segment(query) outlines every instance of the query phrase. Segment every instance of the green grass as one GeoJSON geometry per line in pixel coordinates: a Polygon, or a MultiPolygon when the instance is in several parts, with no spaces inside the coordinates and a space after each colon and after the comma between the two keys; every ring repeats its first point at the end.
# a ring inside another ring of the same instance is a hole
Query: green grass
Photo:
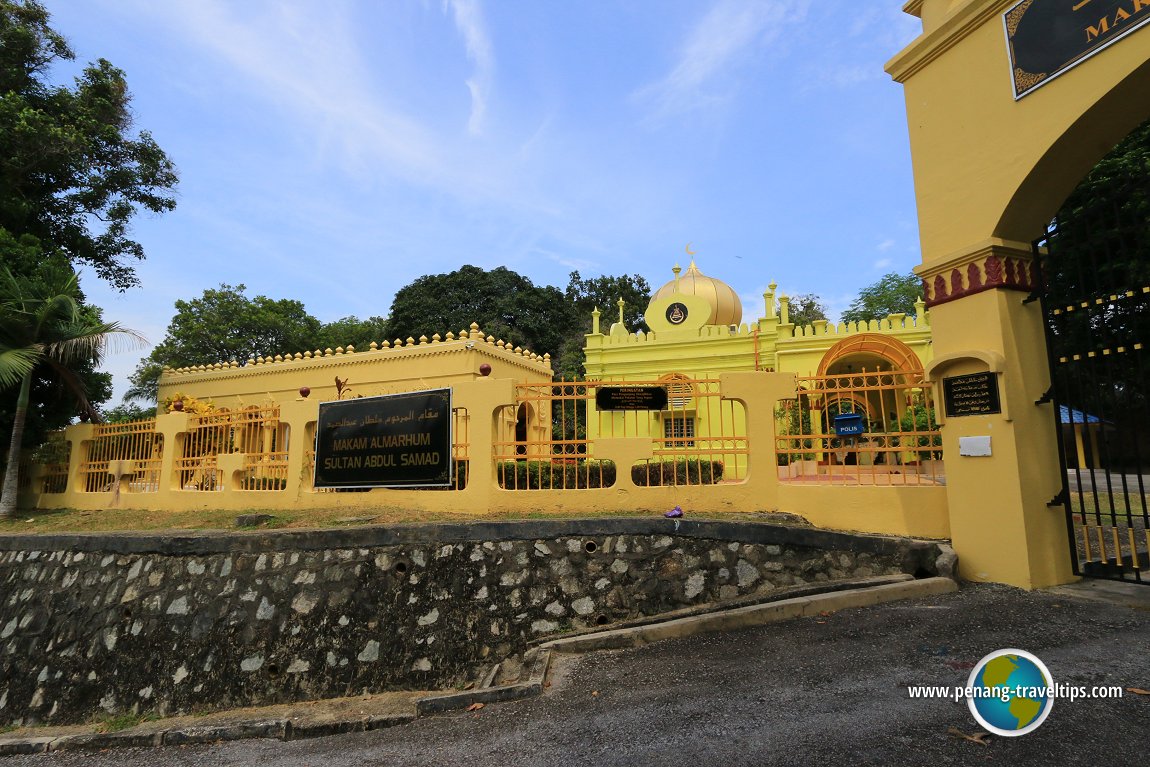
{"type": "Polygon", "coordinates": [[[1102,513],[1104,521],[1109,519],[1112,503],[1114,511],[1119,517],[1120,521],[1125,518],[1128,503],[1132,515],[1139,517],[1142,513],[1142,499],[1137,493],[1108,493],[1103,489],[1099,489],[1096,496],[1094,492],[1088,491],[1082,493],[1070,492],[1072,512],[1079,514],[1084,513],[1091,519],[1095,513],[1102,513]]]}
{"type": "Polygon", "coordinates": [[[98,717],[92,721],[96,726],[97,732],[104,733],[118,732],[135,727],[145,722],[159,719],[158,715],[149,713],[141,714],[122,713],[120,714],[98,717]]]}
{"type": "MultiPolygon", "coordinates": [[[[80,510],[72,509],[33,510],[21,509],[11,520],[0,520],[0,535],[7,534],[86,532],[209,530],[249,531],[263,529],[322,528],[344,528],[363,525],[475,521],[497,521],[652,516],[657,512],[609,511],[591,508],[554,513],[539,511],[513,512],[495,511],[483,513],[433,512],[381,505],[362,509],[339,508],[298,510],[276,509],[162,511],[127,509],[80,510]],[[240,514],[268,513],[277,519],[254,527],[237,528],[235,520],[240,514]]],[[[763,512],[729,512],[695,513],[685,508],[688,516],[695,519],[743,520],[763,519],[763,512]]],[[[787,524],[805,524],[800,520],[787,520],[773,516],[768,521],[787,524]]]]}

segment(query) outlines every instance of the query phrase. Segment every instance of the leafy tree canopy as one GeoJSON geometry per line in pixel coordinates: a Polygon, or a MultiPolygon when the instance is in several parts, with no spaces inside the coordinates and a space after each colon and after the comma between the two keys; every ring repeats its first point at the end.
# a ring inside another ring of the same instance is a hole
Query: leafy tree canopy
{"type": "Polygon", "coordinates": [[[583,334],[591,331],[592,323],[592,311],[598,307],[606,323],[613,322],[617,319],[617,302],[624,299],[624,321],[629,330],[646,332],[650,330],[645,321],[644,314],[652,293],[651,287],[641,275],[603,276],[583,279],[577,270],[570,274],[565,294],[567,300],[573,303],[579,318],[583,334]]]}
{"type": "Polygon", "coordinates": [[[915,314],[915,303],[922,295],[922,280],[912,273],[903,275],[896,273],[887,273],[875,283],[862,289],[859,294],[842,315],[842,322],[855,322],[883,318],[893,313],[915,314]]]}
{"type": "Polygon", "coordinates": [[[380,342],[388,338],[387,318],[376,316],[363,319],[353,316],[348,316],[323,325],[315,343],[307,347],[311,349],[322,349],[353,346],[359,351],[366,351],[372,342],[380,342]]]}
{"type": "Polygon", "coordinates": [[[244,362],[251,357],[297,352],[317,348],[322,328],[321,322],[307,312],[302,302],[288,299],[273,300],[262,295],[250,298],[244,293],[246,286],[221,284],[218,289],[206,289],[200,298],[175,303],[176,313],[168,327],[164,338],[137,367],[131,378],[131,386],[125,399],[155,401],[158,381],[164,366],[179,367],[235,360],[244,362]]]}
{"type": "Polygon", "coordinates": [[[571,304],[575,320],[557,355],[552,352],[552,366],[556,375],[568,380],[583,377],[584,371],[585,353],[583,349],[585,342],[584,336],[592,330],[592,312],[597,308],[601,313],[601,325],[605,329],[618,319],[618,300],[624,300],[624,323],[631,332],[649,332],[644,316],[652,291],[647,281],[641,275],[603,276],[583,279],[577,270],[569,274],[569,281],[564,294],[567,301],[571,304]]]}
{"type": "Polygon", "coordinates": [[[45,376],[67,388],[80,409],[94,416],[84,383],[76,371],[98,362],[105,344],[116,335],[127,335],[140,341],[139,336],[112,323],[101,322],[95,311],[83,305],[77,276],[70,266],[58,259],[44,259],[28,275],[14,274],[8,267],[0,271],[0,390],[17,389],[10,429],[9,447],[0,497],[0,517],[10,516],[15,510],[19,453],[24,445],[25,427],[32,404],[32,385],[45,376]]]}
{"type": "Polygon", "coordinates": [[[572,273],[565,292],[551,286],[536,286],[527,278],[504,267],[488,270],[466,265],[452,273],[422,276],[397,292],[389,318],[374,316],[363,320],[352,315],[324,325],[308,313],[299,301],[246,296],[244,285],[206,290],[201,298],[176,303],[176,313],[163,339],[137,367],[126,399],[155,401],[158,379],[164,367],[181,367],[235,359],[243,364],[249,357],[352,345],[362,352],[374,341],[414,338],[468,329],[476,321],[485,333],[551,357],[555,371],[570,378],[582,374],[584,334],[591,330],[591,312],[598,306],[610,323],[620,297],[626,302],[625,317],[630,330],[647,330],[642,314],[649,299],[650,287],[640,275],[584,279],[576,272],[572,273]]]}
{"type": "Polygon", "coordinates": [[[124,259],[143,259],[143,246],[129,238],[129,221],[140,208],[157,213],[175,208],[171,192],[178,180],[173,164],[145,130],[133,136],[129,94],[123,72],[102,59],[86,67],[71,87],[51,84],[47,74],[55,61],[75,59],[64,38],[48,26],[49,14],[36,0],[0,0],[0,233],[26,247],[39,247],[47,254],[62,254],[74,265],[87,264],[120,291],[138,283],[132,268],[124,259]]]}
{"type": "Polygon", "coordinates": [[[465,329],[473,322],[477,323],[485,334],[497,337],[540,354],[548,353],[555,357],[576,318],[574,311],[563,292],[552,286],[536,286],[528,278],[504,267],[487,270],[466,264],[454,272],[420,277],[397,292],[391,308],[388,333],[393,338],[415,338],[465,329]]]}
{"type": "MultiPolygon", "coordinates": [[[[26,447],[40,444],[48,432],[62,428],[71,422],[81,410],[75,393],[48,366],[39,366],[33,371],[23,441],[26,447]]],[[[34,295],[48,293],[51,283],[62,283],[72,277],[72,271],[64,257],[44,257],[35,239],[28,236],[17,241],[7,232],[0,230],[0,261],[8,269],[13,281],[10,292],[22,295],[34,295]]],[[[96,371],[96,359],[72,359],[69,368],[91,407],[98,407],[112,396],[112,375],[96,371]]],[[[10,434],[13,428],[19,391],[17,386],[0,390],[0,433],[10,434]]],[[[98,324],[103,322],[100,310],[83,302],[83,295],[77,286],[73,295],[79,317],[84,323],[98,324]]]]}
{"type": "Polygon", "coordinates": [[[812,293],[805,293],[790,298],[788,317],[791,323],[799,327],[811,324],[815,320],[827,320],[827,308],[820,297],[812,293]]]}

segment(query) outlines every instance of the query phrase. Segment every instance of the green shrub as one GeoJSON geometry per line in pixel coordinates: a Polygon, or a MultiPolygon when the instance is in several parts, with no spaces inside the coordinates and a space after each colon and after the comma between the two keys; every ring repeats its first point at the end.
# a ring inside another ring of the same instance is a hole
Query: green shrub
{"type": "Polygon", "coordinates": [[[724,470],[724,462],[692,458],[679,458],[672,461],[653,461],[632,466],[632,479],[637,486],[695,485],[716,484],[722,481],[724,470]]]}
{"type": "MultiPolygon", "coordinates": [[[[583,489],[608,488],[615,484],[617,472],[614,462],[589,459],[568,460],[559,459],[555,461],[505,461],[497,464],[496,470],[499,487],[506,489],[583,489]]],[[[639,486],[656,486],[716,484],[722,480],[725,465],[720,461],[680,458],[675,460],[657,461],[634,465],[631,469],[632,481],[639,486]]]]}
{"type": "Polygon", "coordinates": [[[454,459],[454,466],[453,481],[451,485],[447,486],[431,487],[418,487],[410,489],[427,490],[464,490],[467,486],[469,462],[454,459]]]}
{"type": "Polygon", "coordinates": [[[582,489],[612,487],[616,478],[616,468],[614,462],[589,459],[559,459],[555,461],[503,461],[496,465],[497,479],[500,487],[506,489],[582,489]]]}
{"type": "Polygon", "coordinates": [[[902,417],[900,425],[903,432],[922,432],[927,431],[932,433],[902,438],[902,448],[936,448],[932,450],[916,450],[919,460],[938,459],[942,457],[941,447],[942,441],[935,415],[934,409],[920,403],[915,403],[902,417]]]}
{"type": "Polygon", "coordinates": [[[241,490],[247,490],[276,491],[285,489],[287,484],[285,477],[284,478],[248,475],[243,478],[241,482],[241,490]]]}

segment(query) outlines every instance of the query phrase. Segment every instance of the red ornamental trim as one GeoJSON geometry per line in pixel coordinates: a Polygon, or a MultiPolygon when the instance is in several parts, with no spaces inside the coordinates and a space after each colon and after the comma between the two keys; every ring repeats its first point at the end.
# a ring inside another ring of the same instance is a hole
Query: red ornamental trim
{"type": "Polygon", "coordinates": [[[993,254],[983,259],[980,266],[978,260],[967,264],[964,285],[962,272],[958,267],[951,270],[949,282],[942,273],[923,281],[924,297],[927,308],[992,289],[1001,288],[1029,292],[1034,289],[1036,272],[1035,265],[1028,259],[1013,257],[1001,257],[993,254]]]}
{"type": "Polygon", "coordinates": [[[992,255],[987,258],[985,262],[986,284],[995,286],[1003,284],[1003,276],[1002,261],[996,256],[992,255]]]}
{"type": "Polygon", "coordinates": [[[981,289],[983,286],[980,272],[976,263],[969,264],[967,269],[968,285],[968,290],[974,290],[981,289]]]}

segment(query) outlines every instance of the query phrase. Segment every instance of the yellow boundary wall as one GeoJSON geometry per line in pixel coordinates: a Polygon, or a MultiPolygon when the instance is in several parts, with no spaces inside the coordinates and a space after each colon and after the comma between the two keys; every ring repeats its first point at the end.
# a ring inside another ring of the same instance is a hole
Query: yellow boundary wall
{"type": "MultiPolygon", "coordinates": [[[[158,486],[151,493],[132,488],[136,468],[130,460],[111,467],[116,488],[105,492],[83,492],[79,472],[96,427],[84,423],[67,428],[64,438],[71,443],[67,490],[62,493],[28,492],[22,505],[42,508],[184,510],[207,509],[254,510],[342,508],[352,512],[390,507],[457,515],[462,519],[492,514],[578,514],[591,510],[658,514],[678,505],[690,513],[783,511],[801,515],[817,526],[914,537],[948,537],[949,531],[944,487],[791,487],[779,481],[774,452],[776,407],[779,400],[795,397],[795,375],[763,372],[739,372],[720,375],[721,397],[743,403],[747,412],[747,441],[752,447],[745,481],[696,486],[636,487],[629,471],[620,470],[612,488],[560,490],[504,490],[498,486],[492,446],[498,434],[500,413],[515,402],[515,380],[486,378],[453,386],[454,404],[469,413],[468,482],[462,490],[375,490],[345,493],[315,491],[305,470],[308,440],[318,416],[318,401],[304,399],[280,403],[279,423],[289,425],[287,481],[283,490],[239,490],[246,453],[220,454],[217,465],[224,473],[223,490],[181,490],[175,463],[191,417],[181,412],[157,417],[155,431],[163,437],[163,455],[158,486]]],[[[654,440],[641,438],[595,439],[594,458],[612,460],[622,469],[651,456],[654,440]]],[[[30,487],[40,489],[46,468],[34,465],[30,487]]]]}

